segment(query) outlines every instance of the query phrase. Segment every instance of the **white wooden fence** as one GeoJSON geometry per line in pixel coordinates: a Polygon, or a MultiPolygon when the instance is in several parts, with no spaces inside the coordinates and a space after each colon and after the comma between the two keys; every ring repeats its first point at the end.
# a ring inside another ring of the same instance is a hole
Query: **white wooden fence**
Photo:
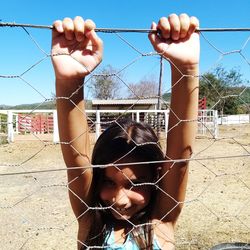
{"type": "Polygon", "coordinates": [[[250,114],[242,114],[238,115],[231,115],[223,116],[218,118],[218,124],[222,125],[226,125],[239,124],[250,123],[250,114]]]}
{"type": "MultiPolygon", "coordinates": [[[[98,138],[104,127],[108,125],[110,122],[118,117],[123,115],[130,116],[130,118],[137,121],[137,122],[142,121],[148,123],[156,129],[159,129],[167,135],[168,121],[169,114],[169,110],[86,110],[87,114],[95,125],[93,131],[95,132],[96,138],[98,138]],[[109,117],[109,120],[106,118],[109,117]]],[[[18,114],[27,114],[27,116],[36,113],[48,113],[53,114],[53,142],[58,144],[59,140],[58,127],[57,118],[57,114],[56,110],[5,110],[1,110],[0,114],[4,114],[7,115],[7,138],[8,142],[14,142],[14,134],[19,134],[17,123],[18,125],[18,114]]],[[[198,114],[198,135],[207,135],[211,136],[215,138],[218,136],[218,116],[216,110],[200,110],[198,114]]]]}
{"type": "Polygon", "coordinates": [[[216,110],[199,110],[198,113],[198,134],[203,135],[207,135],[217,139],[218,136],[218,111],[216,110]]]}

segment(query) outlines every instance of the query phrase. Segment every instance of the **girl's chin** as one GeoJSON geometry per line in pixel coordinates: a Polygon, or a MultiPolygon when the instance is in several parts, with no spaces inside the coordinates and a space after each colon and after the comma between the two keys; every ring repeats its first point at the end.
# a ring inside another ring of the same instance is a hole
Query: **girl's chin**
{"type": "Polygon", "coordinates": [[[111,212],[114,218],[118,220],[127,220],[131,219],[132,215],[124,214],[119,214],[118,212],[114,211],[111,212]]]}

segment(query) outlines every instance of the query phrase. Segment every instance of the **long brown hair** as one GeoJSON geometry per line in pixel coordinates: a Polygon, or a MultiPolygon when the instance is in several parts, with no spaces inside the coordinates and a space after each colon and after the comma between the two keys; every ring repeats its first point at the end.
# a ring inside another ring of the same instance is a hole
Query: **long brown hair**
{"type": "MultiPolygon", "coordinates": [[[[104,131],[97,141],[93,150],[92,159],[92,165],[103,165],[113,163],[120,159],[129,155],[130,158],[146,162],[154,161],[160,161],[164,159],[163,153],[159,145],[157,136],[149,125],[145,123],[139,123],[129,120],[120,120],[115,122],[108,128],[104,131]]],[[[156,196],[153,192],[157,191],[152,185],[152,191],[149,204],[131,219],[134,225],[144,224],[141,226],[137,226],[131,229],[131,235],[140,249],[152,249],[153,241],[153,232],[152,225],[150,224],[153,205],[154,205],[156,196]]],[[[109,209],[98,209],[94,211],[94,222],[91,228],[86,245],[91,246],[104,246],[105,240],[111,232],[111,226],[115,221],[109,209]]],[[[105,206],[99,196],[100,190],[104,176],[104,168],[100,167],[94,167],[93,170],[93,182],[92,182],[94,194],[92,207],[104,207],[105,206]]],[[[158,172],[159,164],[154,163],[150,163],[146,166],[150,167],[152,180],[156,181],[158,177],[158,172]]]]}

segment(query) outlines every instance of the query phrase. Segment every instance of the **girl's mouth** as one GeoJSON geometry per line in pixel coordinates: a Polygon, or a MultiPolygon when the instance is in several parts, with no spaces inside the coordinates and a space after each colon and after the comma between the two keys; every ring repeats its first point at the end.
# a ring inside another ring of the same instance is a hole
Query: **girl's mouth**
{"type": "Polygon", "coordinates": [[[132,207],[122,208],[114,207],[114,209],[117,215],[122,216],[131,216],[132,211],[132,207]]]}
{"type": "Polygon", "coordinates": [[[130,208],[115,208],[116,211],[121,212],[125,212],[130,208]]]}

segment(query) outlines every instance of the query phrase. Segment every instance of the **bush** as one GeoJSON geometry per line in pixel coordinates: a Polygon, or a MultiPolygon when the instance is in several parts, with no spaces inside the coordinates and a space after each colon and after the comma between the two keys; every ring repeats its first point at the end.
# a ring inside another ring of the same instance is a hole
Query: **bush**
{"type": "Polygon", "coordinates": [[[0,145],[5,144],[7,144],[8,143],[7,136],[6,134],[0,134],[0,145]]]}

